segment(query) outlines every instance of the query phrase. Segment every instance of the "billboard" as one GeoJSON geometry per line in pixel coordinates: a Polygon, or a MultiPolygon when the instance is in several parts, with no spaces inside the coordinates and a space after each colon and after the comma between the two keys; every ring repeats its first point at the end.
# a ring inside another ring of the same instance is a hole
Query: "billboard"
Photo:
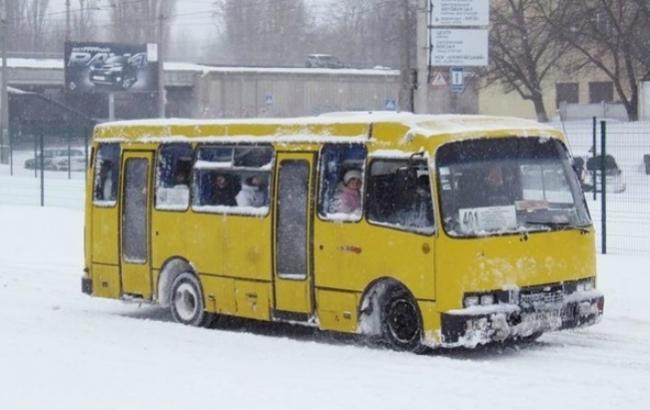
{"type": "Polygon", "coordinates": [[[158,60],[156,44],[143,44],[139,45],[112,43],[84,42],[66,42],[64,55],[65,73],[65,85],[68,92],[89,93],[135,92],[152,92],[157,90],[158,82],[158,60]]]}

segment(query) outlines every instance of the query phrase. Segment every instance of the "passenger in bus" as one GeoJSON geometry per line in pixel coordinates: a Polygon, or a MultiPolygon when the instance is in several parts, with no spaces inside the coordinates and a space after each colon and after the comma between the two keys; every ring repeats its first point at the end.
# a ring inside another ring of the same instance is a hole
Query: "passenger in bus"
{"type": "Polygon", "coordinates": [[[113,192],[112,167],[113,169],[112,161],[105,159],[101,160],[99,175],[98,178],[99,178],[96,184],[96,199],[105,201],[114,200],[113,192]]]}
{"type": "Polygon", "coordinates": [[[245,207],[263,207],[266,203],[266,195],[263,184],[262,178],[258,176],[249,176],[245,181],[236,197],[236,202],[238,206],[245,207]]]}
{"type": "Polygon", "coordinates": [[[338,188],[334,196],[333,207],[333,211],[336,213],[353,213],[359,211],[361,208],[361,196],[360,192],[362,183],[362,175],[360,171],[355,169],[347,171],[344,175],[342,183],[338,188]]]}
{"type": "Polygon", "coordinates": [[[479,191],[482,192],[482,201],[483,206],[496,206],[511,205],[513,202],[510,196],[509,190],[507,186],[502,167],[497,165],[494,165],[489,167],[484,175],[483,182],[483,189],[479,191]]]}
{"type": "Polygon", "coordinates": [[[183,185],[188,186],[190,182],[191,170],[192,166],[191,161],[179,160],[177,164],[177,171],[175,177],[175,186],[183,185]]]}
{"type": "Polygon", "coordinates": [[[233,206],[237,206],[236,195],[237,188],[228,176],[221,174],[214,175],[211,197],[207,202],[212,205],[233,206]]]}

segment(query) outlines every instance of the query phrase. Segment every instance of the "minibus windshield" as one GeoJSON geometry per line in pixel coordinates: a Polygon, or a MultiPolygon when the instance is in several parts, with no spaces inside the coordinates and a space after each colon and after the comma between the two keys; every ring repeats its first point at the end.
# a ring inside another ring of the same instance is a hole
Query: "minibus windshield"
{"type": "Polygon", "coordinates": [[[440,198],[444,230],[451,236],[460,237],[495,235],[522,232],[582,228],[592,224],[577,177],[571,166],[567,150],[560,141],[550,138],[508,138],[461,141],[446,144],[437,151],[436,160],[438,171],[440,198]]]}

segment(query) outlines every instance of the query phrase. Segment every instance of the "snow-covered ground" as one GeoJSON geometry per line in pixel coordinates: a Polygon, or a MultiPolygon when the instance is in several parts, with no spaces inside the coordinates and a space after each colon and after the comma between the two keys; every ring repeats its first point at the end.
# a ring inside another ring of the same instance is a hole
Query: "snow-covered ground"
{"type": "MultiPolygon", "coordinates": [[[[648,312],[650,288],[650,256],[599,256],[599,288],[606,294],[605,316],[600,324],[586,329],[544,335],[538,342],[526,347],[494,347],[472,351],[449,351],[420,356],[367,347],[354,338],[290,326],[243,321],[208,330],[184,327],[171,322],[168,313],[157,308],[92,298],[81,294],[83,202],[83,173],[74,173],[70,181],[66,172],[46,171],[46,208],[38,208],[40,180],[22,166],[29,153],[17,154],[14,177],[10,177],[7,165],[0,165],[0,409],[157,409],[194,408],[365,409],[443,408],[448,409],[646,409],[650,400],[650,316],[648,312]]],[[[611,194],[608,209],[615,211],[608,226],[615,249],[650,250],[650,177],[643,174],[641,157],[650,131],[624,133],[623,125],[613,126],[614,135],[637,135],[616,145],[615,153],[630,184],[626,194],[611,194]],[[640,144],[625,144],[636,137],[640,144]]],[[[567,125],[574,152],[587,151],[590,139],[589,123],[567,125]]],[[[597,227],[600,216],[597,201],[589,203],[597,227]]]]}
{"type": "Polygon", "coordinates": [[[288,326],[244,321],[216,329],[189,328],[171,322],[168,314],[160,309],[88,297],[80,292],[83,212],[79,209],[0,205],[0,409],[174,409],[178,408],[377,409],[435,408],[456,409],[646,409],[650,398],[650,317],[648,313],[648,295],[650,291],[650,257],[601,256],[599,286],[606,296],[606,313],[602,323],[587,329],[548,334],[530,346],[490,348],[473,351],[442,352],[420,356],[365,346],[352,338],[288,326]]]}

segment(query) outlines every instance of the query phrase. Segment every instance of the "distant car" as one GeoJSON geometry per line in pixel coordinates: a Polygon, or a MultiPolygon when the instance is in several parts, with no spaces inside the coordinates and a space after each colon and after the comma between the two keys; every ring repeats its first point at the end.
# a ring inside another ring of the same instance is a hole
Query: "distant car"
{"type": "Polygon", "coordinates": [[[126,90],[132,87],[138,80],[138,72],[142,66],[146,65],[146,58],[143,53],[139,53],[133,56],[118,55],[107,58],[104,62],[96,66],[91,66],[89,73],[89,79],[93,84],[98,85],[110,86],[119,89],[126,90]]]}
{"type": "Polygon", "coordinates": [[[581,158],[580,160],[585,164],[581,174],[579,174],[584,191],[593,191],[595,185],[596,192],[601,192],[601,169],[602,163],[604,160],[606,192],[620,193],[626,191],[626,185],[622,171],[619,167],[614,157],[610,154],[606,154],[603,159],[603,155],[598,155],[594,157],[589,157],[585,160],[581,158]],[[594,182],[594,170],[596,175],[596,179],[594,182]]]}
{"type": "MultiPolygon", "coordinates": [[[[43,157],[43,170],[56,170],[67,171],[69,167],[73,171],[80,171],[84,170],[86,164],[84,151],[80,149],[70,149],[70,162],[68,162],[68,149],[52,149],[50,150],[45,150],[43,157]]],[[[41,155],[39,154],[34,158],[30,158],[25,161],[24,166],[27,169],[40,169],[41,161],[41,155]]]]}
{"type": "Polygon", "coordinates": [[[308,68],[335,68],[335,69],[348,67],[343,63],[336,57],[331,55],[325,54],[312,54],[307,56],[307,59],[305,65],[308,68]]]}

